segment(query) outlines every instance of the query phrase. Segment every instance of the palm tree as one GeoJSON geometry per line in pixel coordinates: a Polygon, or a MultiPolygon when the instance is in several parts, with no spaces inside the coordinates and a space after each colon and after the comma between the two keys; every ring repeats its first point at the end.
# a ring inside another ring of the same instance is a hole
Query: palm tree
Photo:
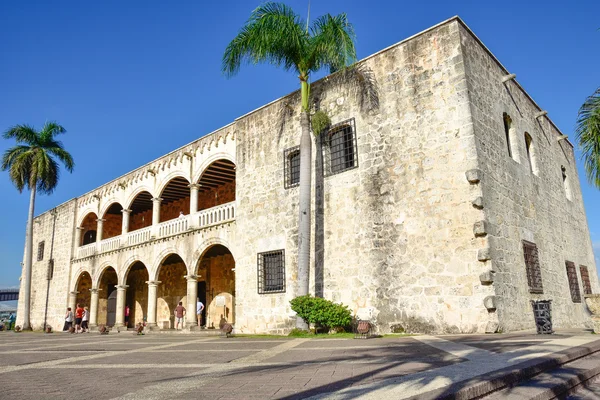
{"type": "Polygon", "coordinates": [[[17,125],[7,130],[2,136],[6,139],[16,139],[17,145],[7,150],[2,157],[2,170],[8,170],[10,178],[20,193],[26,188],[30,190],[30,200],[26,232],[24,285],[22,293],[23,298],[19,300],[24,302],[23,311],[23,330],[31,330],[30,315],[30,295],[31,287],[33,224],[34,208],[36,192],[49,194],[56,188],[59,177],[59,165],[55,159],[60,160],[68,171],[72,172],[74,165],[72,157],[63,147],[62,143],[56,140],[54,136],[67,132],[63,127],[54,122],[47,122],[39,132],[29,125],[17,125]]]}
{"type": "Polygon", "coordinates": [[[584,104],[580,108],[577,121],[576,132],[577,138],[582,152],[582,156],[588,179],[590,183],[600,189],[600,87],[592,95],[587,98],[584,104]]]}
{"type": "MultiPolygon", "coordinates": [[[[354,30],[344,14],[333,16],[328,14],[318,18],[310,25],[302,20],[290,7],[279,3],[265,3],[254,10],[246,23],[235,38],[228,45],[223,56],[222,69],[227,76],[233,76],[239,71],[242,61],[248,61],[254,63],[266,62],[296,73],[300,81],[301,93],[301,112],[299,210],[298,255],[298,281],[297,296],[308,295],[309,283],[309,273],[311,218],[311,164],[312,140],[310,136],[310,108],[309,104],[310,86],[310,74],[327,67],[332,73],[355,62],[354,30]]],[[[306,330],[307,326],[301,318],[296,318],[296,327],[306,330]]]]}

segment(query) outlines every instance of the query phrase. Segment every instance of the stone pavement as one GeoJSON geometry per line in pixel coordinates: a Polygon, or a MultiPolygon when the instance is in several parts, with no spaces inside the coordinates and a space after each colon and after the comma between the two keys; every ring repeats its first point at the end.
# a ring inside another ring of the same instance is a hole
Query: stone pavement
{"type": "Polygon", "coordinates": [[[443,394],[454,384],[465,380],[484,379],[492,372],[578,346],[588,346],[600,338],[587,332],[573,331],[544,336],[527,333],[486,335],[387,337],[367,340],[337,339],[235,338],[206,337],[193,335],[156,335],[136,336],[131,333],[109,334],[53,334],[0,332],[0,398],[34,399],[43,396],[64,399],[80,399],[85,396],[100,399],[182,399],[186,398],[227,399],[292,399],[407,398],[434,393],[443,394]]]}

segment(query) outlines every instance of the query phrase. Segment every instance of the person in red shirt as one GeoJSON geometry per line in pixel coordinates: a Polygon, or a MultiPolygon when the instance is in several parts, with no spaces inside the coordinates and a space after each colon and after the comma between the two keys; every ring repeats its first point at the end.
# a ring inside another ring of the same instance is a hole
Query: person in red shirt
{"type": "Polygon", "coordinates": [[[79,303],[77,305],[75,313],[75,320],[76,324],[75,331],[76,333],[80,333],[81,329],[82,318],[83,316],[84,310],[79,303]]]}
{"type": "Polygon", "coordinates": [[[129,305],[127,305],[125,306],[124,317],[124,324],[127,329],[129,326],[130,309],[129,305]]]}

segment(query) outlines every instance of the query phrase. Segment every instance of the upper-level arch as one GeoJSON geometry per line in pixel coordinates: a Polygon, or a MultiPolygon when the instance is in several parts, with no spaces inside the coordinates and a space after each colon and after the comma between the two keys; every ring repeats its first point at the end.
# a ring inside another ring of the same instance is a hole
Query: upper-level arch
{"type": "Polygon", "coordinates": [[[181,212],[184,215],[189,214],[190,206],[190,183],[184,176],[176,176],[169,180],[167,184],[162,189],[159,197],[162,199],[160,207],[160,222],[167,221],[179,217],[181,212]]]}
{"type": "Polygon", "coordinates": [[[192,181],[196,182],[200,179],[205,170],[214,162],[221,159],[229,161],[235,165],[235,157],[229,153],[225,152],[220,152],[214,154],[202,161],[197,169],[195,168],[194,176],[192,181]]]}
{"type": "Polygon", "coordinates": [[[119,202],[113,202],[107,207],[102,215],[103,224],[103,228],[102,239],[106,239],[121,235],[122,230],[123,217],[122,213],[123,207],[119,202]]]}
{"type": "Polygon", "coordinates": [[[79,243],[76,245],[80,246],[96,242],[97,232],[97,223],[98,217],[95,212],[88,212],[82,220],[78,227],[80,230],[79,243]]]}
{"type": "Polygon", "coordinates": [[[129,204],[127,209],[131,210],[129,217],[129,231],[134,231],[138,229],[144,228],[152,225],[153,197],[151,193],[145,190],[143,190],[138,192],[129,204]]]}
{"type": "Polygon", "coordinates": [[[218,158],[208,165],[203,171],[196,183],[199,184],[198,195],[198,202],[197,209],[201,210],[213,207],[230,202],[235,201],[236,187],[236,176],[235,165],[231,160],[223,158],[218,158]]]}

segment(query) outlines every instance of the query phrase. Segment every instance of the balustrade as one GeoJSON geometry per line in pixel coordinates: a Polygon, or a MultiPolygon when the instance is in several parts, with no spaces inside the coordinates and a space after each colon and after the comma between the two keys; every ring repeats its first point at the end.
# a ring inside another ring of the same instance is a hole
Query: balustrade
{"type": "Polygon", "coordinates": [[[189,225],[189,216],[185,216],[183,217],[179,217],[175,219],[163,222],[158,225],[158,236],[163,237],[172,235],[183,232],[187,230],[189,225]]]}
{"type": "Polygon", "coordinates": [[[77,253],[79,258],[87,257],[96,254],[97,244],[96,242],[85,245],[79,247],[77,253]]]}
{"type": "Polygon", "coordinates": [[[196,214],[196,218],[198,218],[198,226],[201,228],[222,223],[230,221],[235,219],[235,202],[232,202],[224,204],[218,206],[207,209],[201,211],[196,214]]]}
{"type": "Polygon", "coordinates": [[[115,237],[103,240],[100,243],[100,251],[103,252],[114,250],[119,248],[121,239],[120,236],[116,236],[118,237],[115,237]]]}
{"type": "Polygon", "coordinates": [[[151,232],[152,226],[140,229],[128,233],[127,236],[127,245],[132,245],[141,243],[149,240],[151,236],[151,232]]]}

